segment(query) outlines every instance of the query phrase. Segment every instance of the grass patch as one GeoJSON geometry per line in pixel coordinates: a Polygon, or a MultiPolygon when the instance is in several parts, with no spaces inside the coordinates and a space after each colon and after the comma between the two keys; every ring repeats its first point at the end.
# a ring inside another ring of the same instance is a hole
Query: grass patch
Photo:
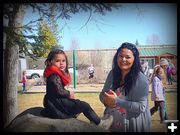
{"type": "MultiPolygon", "coordinates": [[[[43,106],[43,98],[45,94],[45,93],[24,94],[18,93],[18,112],[20,113],[29,108],[34,107],[43,106]]],[[[75,96],[78,99],[88,102],[98,115],[101,117],[103,116],[104,109],[105,109],[104,105],[100,102],[99,97],[99,93],[76,93],[75,96]]],[[[169,119],[177,119],[177,93],[175,92],[170,92],[166,93],[167,108],[168,114],[169,119]]],[[[157,111],[152,117],[152,132],[166,132],[166,125],[164,124],[160,124],[160,119],[159,114],[157,111]]],[[[82,114],[81,113],[78,117],[79,120],[82,120],[88,122],[90,121],[82,114]]],[[[149,97],[149,104],[150,108],[153,107],[154,103],[155,102],[151,101],[151,94],[150,92],[148,99],[149,97]]]]}

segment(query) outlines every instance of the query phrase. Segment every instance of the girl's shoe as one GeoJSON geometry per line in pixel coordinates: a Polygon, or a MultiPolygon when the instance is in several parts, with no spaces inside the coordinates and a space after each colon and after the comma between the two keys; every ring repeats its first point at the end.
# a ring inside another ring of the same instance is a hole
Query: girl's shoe
{"type": "Polygon", "coordinates": [[[113,116],[111,114],[107,119],[101,120],[98,126],[107,130],[111,127],[113,120],[113,116]]]}

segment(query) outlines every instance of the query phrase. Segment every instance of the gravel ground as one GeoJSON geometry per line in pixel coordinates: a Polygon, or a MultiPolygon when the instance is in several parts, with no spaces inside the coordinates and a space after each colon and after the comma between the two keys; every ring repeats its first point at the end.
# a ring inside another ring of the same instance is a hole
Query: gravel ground
{"type": "MultiPolygon", "coordinates": [[[[74,90],[76,92],[100,92],[102,89],[104,84],[78,84],[76,85],[76,89],[74,89],[74,87],[72,84],[70,85],[65,89],[72,90],[74,90]]],[[[44,93],[46,89],[46,86],[44,82],[40,79],[35,79],[37,80],[31,79],[29,79],[27,85],[27,92],[33,93],[34,92],[42,92],[44,93]]],[[[173,82],[173,85],[166,85],[166,91],[176,91],[177,89],[177,82],[173,82]]],[[[21,89],[22,83],[19,83],[19,91],[21,91],[21,89]]],[[[151,89],[151,85],[149,91],[153,91],[151,89]]]]}

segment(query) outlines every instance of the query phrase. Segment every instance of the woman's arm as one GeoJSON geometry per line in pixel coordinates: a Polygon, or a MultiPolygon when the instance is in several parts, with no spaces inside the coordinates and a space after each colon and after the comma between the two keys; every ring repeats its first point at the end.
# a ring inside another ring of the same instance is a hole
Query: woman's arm
{"type": "Polygon", "coordinates": [[[118,97],[114,100],[116,100],[115,102],[117,106],[121,106],[125,108],[128,111],[140,113],[145,111],[148,104],[148,99],[149,89],[148,82],[144,81],[140,81],[140,80],[136,83],[139,83],[139,86],[134,88],[133,91],[134,89],[133,95],[129,96],[133,98],[133,100],[129,99],[122,99],[118,97]]]}
{"type": "Polygon", "coordinates": [[[149,88],[147,79],[145,77],[141,77],[143,78],[136,80],[136,84],[132,89],[131,93],[129,93],[128,97],[125,99],[123,99],[119,97],[113,96],[109,94],[106,94],[105,98],[107,103],[106,103],[108,107],[109,107],[113,108],[111,107],[118,106],[123,107],[128,111],[140,113],[145,111],[148,104],[147,99],[148,101],[148,98],[149,88]]]}

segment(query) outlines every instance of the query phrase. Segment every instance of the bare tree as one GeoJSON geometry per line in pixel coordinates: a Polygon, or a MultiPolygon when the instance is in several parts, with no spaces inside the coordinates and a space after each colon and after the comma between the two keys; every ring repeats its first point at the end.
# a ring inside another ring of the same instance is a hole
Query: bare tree
{"type": "Polygon", "coordinates": [[[157,34],[153,34],[147,37],[147,42],[146,40],[147,44],[154,45],[160,44],[160,39],[158,35],[157,34]]]}
{"type": "Polygon", "coordinates": [[[72,39],[71,44],[69,48],[71,50],[78,49],[79,47],[79,45],[77,39],[72,39]]]}

